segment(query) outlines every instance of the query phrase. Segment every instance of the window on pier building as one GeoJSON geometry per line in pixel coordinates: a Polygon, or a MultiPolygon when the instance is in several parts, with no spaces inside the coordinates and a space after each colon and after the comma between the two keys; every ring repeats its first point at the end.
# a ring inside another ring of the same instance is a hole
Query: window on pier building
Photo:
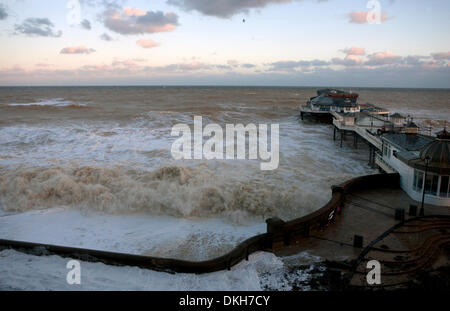
{"type": "Polygon", "coordinates": [[[425,192],[426,194],[430,194],[435,196],[437,195],[437,191],[439,179],[439,176],[437,175],[427,174],[427,176],[425,182],[425,192]]]}
{"type": "Polygon", "coordinates": [[[449,182],[450,176],[441,176],[440,189],[440,196],[443,197],[450,197],[450,188],[449,182]]]}
{"type": "Polygon", "coordinates": [[[414,170],[414,175],[413,188],[414,190],[419,192],[422,191],[423,187],[424,172],[418,170],[414,170]]]}

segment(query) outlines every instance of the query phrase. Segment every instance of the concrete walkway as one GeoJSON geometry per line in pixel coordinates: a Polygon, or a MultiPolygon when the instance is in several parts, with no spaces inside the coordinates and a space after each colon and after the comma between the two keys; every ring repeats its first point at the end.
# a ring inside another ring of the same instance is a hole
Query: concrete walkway
{"type": "MultiPolygon", "coordinates": [[[[420,209],[420,203],[414,201],[404,192],[400,189],[382,188],[382,189],[362,191],[347,195],[345,206],[337,218],[335,222],[320,232],[311,232],[311,236],[307,238],[302,238],[289,246],[275,250],[275,254],[282,257],[287,256],[304,251],[308,251],[312,255],[320,256],[330,261],[335,261],[339,262],[356,260],[361,253],[362,249],[376,239],[383,233],[399,222],[395,217],[395,209],[401,208],[405,209],[405,220],[415,217],[408,215],[410,204],[418,206],[417,213],[417,217],[420,209]],[[354,235],[359,235],[363,237],[363,248],[354,247],[354,235]]],[[[404,239],[405,235],[400,239],[390,237],[390,248],[408,249],[412,249],[421,243],[418,239],[417,243],[404,243],[404,239]]],[[[450,215],[450,207],[442,207],[429,205],[425,205],[425,215],[450,215]]]]}

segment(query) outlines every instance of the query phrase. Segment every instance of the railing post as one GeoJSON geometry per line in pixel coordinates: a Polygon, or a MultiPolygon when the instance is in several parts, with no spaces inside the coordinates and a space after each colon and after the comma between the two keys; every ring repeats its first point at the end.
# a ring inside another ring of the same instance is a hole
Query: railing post
{"type": "Polygon", "coordinates": [[[395,220],[397,220],[403,223],[405,219],[405,210],[402,208],[397,208],[395,211],[395,220]]]}
{"type": "Polygon", "coordinates": [[[230,257],[227,263],[227,270],[230,271],[231,269],[232,258],[230,257]]]}
{"type": "Polygon", "coordinates": [[[289,230],[288,230],[284,233],[283,238],[283,242],[285,246],[289,246],[290,245],[292,232],[289,230]]]}
{"type": "Polygon", "coordinates": [[[310,235],[310,228],[311,230],[310,225],[310,223],[306,223],[305,226],[304,235],[305,237],[309,237],[310,235]]]}
{"type": "Polygon", "coordinates": [[[416,205],[410,205],[409,212],[409,216],[416,216],[417,214],[417,209],[418,209],[416,205]]]}
{"type": "Polygon", "coordinates": [[[356,248],[363,248],[363,237],[359,235],[354,235],[353,246],[356,248]]]}

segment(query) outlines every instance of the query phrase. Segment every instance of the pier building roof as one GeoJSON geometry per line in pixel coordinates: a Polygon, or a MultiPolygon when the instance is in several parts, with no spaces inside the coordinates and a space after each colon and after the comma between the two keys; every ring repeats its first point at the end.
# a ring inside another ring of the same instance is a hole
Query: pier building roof
{"type": "Polygon", "coordinates": [[[396,156],[403,162],[417,169],[422,170],[428,169],[428,171],[443,175],[450,175],[450,134],[445,129],[438,133],[436,138],[416,134],[415,135],[400,133],[389,133],[383,135],[383,139],[400,149],[396,156]]]}
{"type": "Polygon", "coordinates": [[[450,174],[450,138],[449,133],[445,130],[437,134],[437,139],[422,148],[420,152],[419,159],[413,161],[414,166],[419,169],[424,169],[426,165],[426,160],[428,160],[428,169],[439,174],[450,174]]]}
{"type": "Polygon", "coordinates": [[[401,149],[407,151],[418,151],[433,141],[433,138],[425,136],[418,134],[414,134],[410,135],[402,133],[387,133],[383,135],[383,139],[388,141],[388,142],[401,149]]]}
{"type": "Polygon", "coordinates": [[[393,114],[389,117],[394,118],[404,118],[404,116],[402,116],[402,115],[398,113],[395,113],[393,114]]]}

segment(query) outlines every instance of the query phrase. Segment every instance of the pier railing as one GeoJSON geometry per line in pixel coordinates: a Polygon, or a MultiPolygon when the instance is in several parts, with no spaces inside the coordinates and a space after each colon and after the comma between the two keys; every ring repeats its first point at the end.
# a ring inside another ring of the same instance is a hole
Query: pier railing
{"type": "Polygon", "coordinates": [[[393,173],[397,171],[387,163],[383,158],[380,153],[377,152],[375,156],[375,163],[384,171],[388,173],[393,173]]]}
{"type": "Polygon", "coordinates": [[[307,237],[314,230],[324,229],[333,223],[335,219],[341,212],[345,205],[345,198],[346,194],[365,189],[373,189],[381,187],[398,187],[400,178],[398,174],[375,174],[354,178],[340,185],[332,187],[332,196],[329,202],[317,211],[303,217],[286,222],[278,218],[267,219],[267,232],[250,238],[241,243],[225,255],[213,259],[202,261],[190,261],[110,252],[52,245],[6,240],[0,240],[0,250],[11,249],[34,255],[41,256],[55,255],[92,262],[101,262],[105,264],[120,266],[135,266],[159,271],[189,273],[206,273],[229,269],[234,265],[248,258],[250,254],[259,251],[272,251],[279,246],[288,245],[295,240],[307,237]]]}

